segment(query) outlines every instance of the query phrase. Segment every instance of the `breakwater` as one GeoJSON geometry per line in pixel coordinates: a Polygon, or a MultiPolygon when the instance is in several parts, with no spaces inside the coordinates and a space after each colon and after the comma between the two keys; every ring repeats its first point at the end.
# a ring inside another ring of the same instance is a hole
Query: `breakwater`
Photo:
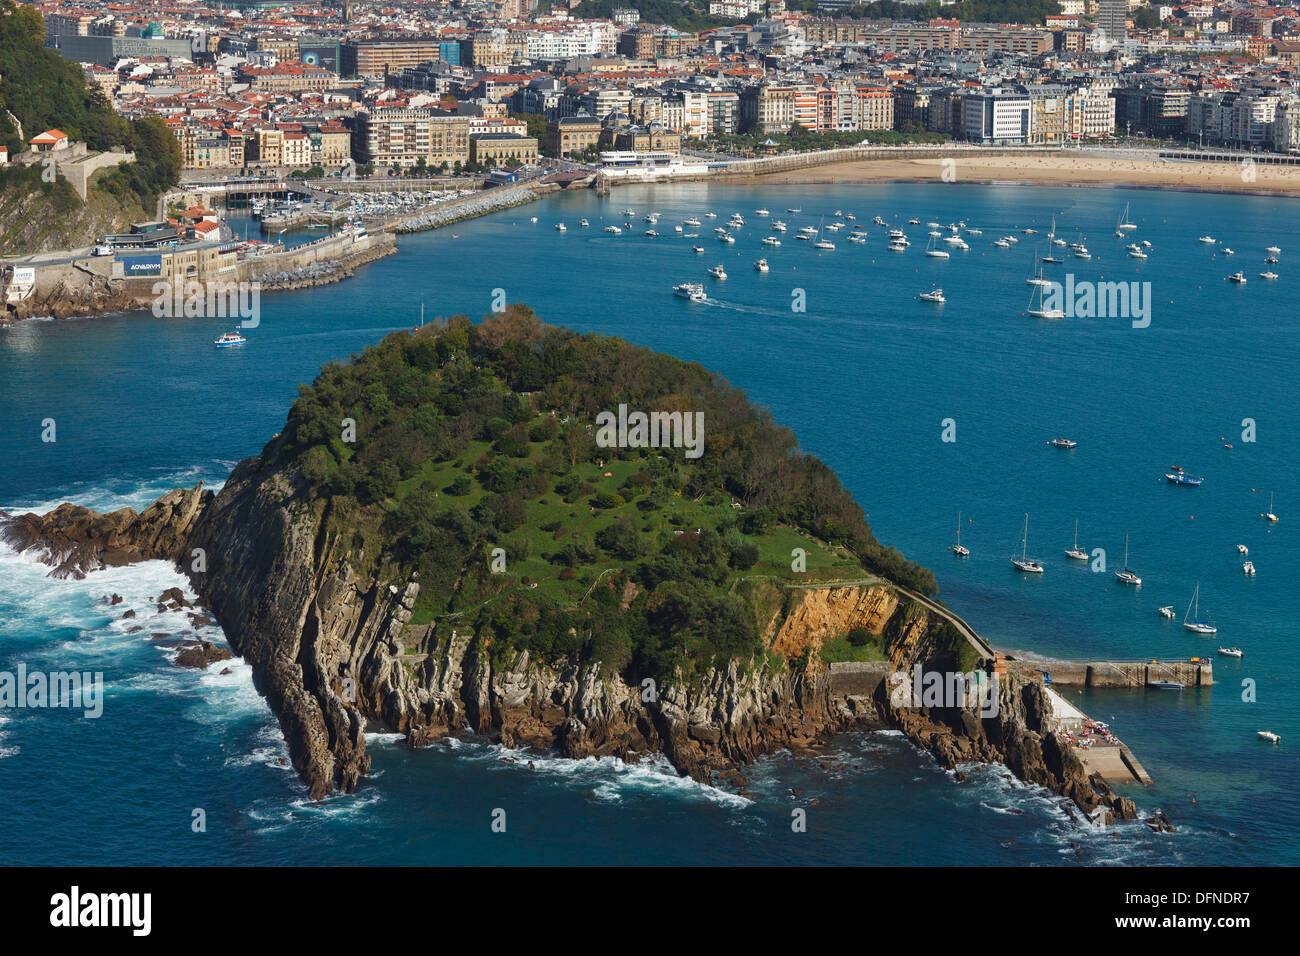
{"type": "Polygon", "coordinates": [[[410,233],[439,228],[462,221],[479,217],[499,210],[529,203],[538,198],[538,191],[527,187],[486,190],[481,194],[454,201],[430,210],[424,211],[389,222],[383,228],[387,231],[395,233],[410,233]]]}
{"type": "Polygon", "coordinates": [[[1209,658],[1194,658],[1182,661],[1089,661],[1067,660],[1034,657],[1027,659],[1006,658],[1007,669],[1030,679],[1046,681],[1049,674],[1051,685],[1096,687],[1142,687],[1156,681],[1176,681],[1186,686],[1211,686],[1213,682],[1213,665],[1209,658]]]}

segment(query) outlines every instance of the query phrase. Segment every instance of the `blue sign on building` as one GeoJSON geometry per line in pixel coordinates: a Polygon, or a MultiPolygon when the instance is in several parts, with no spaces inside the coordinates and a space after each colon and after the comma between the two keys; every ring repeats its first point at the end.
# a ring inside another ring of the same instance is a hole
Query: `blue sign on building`
{"type": "Polygon", "coordinates": [[[136,277],[152,275],[160,275],[162,270],[162,256],[149,256],[123,257],[119,260],[123,263],[124,274],[129,277],[136,277]]]}

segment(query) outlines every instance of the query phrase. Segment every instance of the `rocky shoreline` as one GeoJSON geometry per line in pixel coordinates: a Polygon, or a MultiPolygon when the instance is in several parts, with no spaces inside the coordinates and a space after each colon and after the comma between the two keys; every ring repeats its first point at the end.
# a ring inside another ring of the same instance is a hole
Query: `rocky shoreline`
{"type": "MultiPolygon", "coordinates": [[[[364,731],[368,719],[404,734],[412,747],[469,729],[513,748],[533,748],[575,758],[609,755],[631,760],[652,752],[662,752],[681,773],[707,783],[744,787],[746,764],[783,748],[806,754],[831,734],[859,725],[898,727],[948,769],[969,762],[1002,762],[1019,778],[1070,799],[1086,814],[1131,820],[1135,807],[1098,777],[1089,778],[1047,720],[1050,709],[1038,684],[1004,683],[999,715],[982,719],[971,709],[896,708],[879,690],[873,700],[834,697],[828,668],[816,654],[790,655],[849,623],[889,630],[891,663],[901,667],[933,659],[937,623],[886,586],[807,589],[793,608],[777,613],[764,632],[770,646],[783,648],[788,663],[777,670],[738,663],[649,693],[594,665],[555,667],[520,656],[495,663],[480,638],[447,622],[410,624],[420,581],[384,581],[357,575],[348,543],[322,533],[324,503],[310,501],[295,474],[277,471],[256,458],[241,462],[218,494],[198,487],[171,491],[139,514],[128,508],[104,515],[67,503],[45,515],[0,516],[0,539],[52,566],[51,576],[67,578],[147,559],[170,560],[187,574],[202,606],[221,626],[232,648],[251,665],[255,685],[279,720],[293,763],[313,799],[354,790],[370,766],[364,731]]],[[[199,644],[187,655],[204,664],[214,649],[199,644]]]]}

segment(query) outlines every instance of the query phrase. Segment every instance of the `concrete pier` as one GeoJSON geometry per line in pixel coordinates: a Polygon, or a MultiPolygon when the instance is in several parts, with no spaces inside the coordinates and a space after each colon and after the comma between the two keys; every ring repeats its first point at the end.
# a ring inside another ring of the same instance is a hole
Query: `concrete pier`
{"type": "Polygon", "coordinates": [[[1187,686],[1211,686],[1213,682],[1213,666],[1209,658],[1192,659],[1181,661],[1078,661],[1042,658],[1020,659],[1005,656],[1006,666],[1024,678],[1045,681],[1048,672],[1052,685],[1098,687],[1143,687],[1154,681],[1177,681],[1187,686]]]}

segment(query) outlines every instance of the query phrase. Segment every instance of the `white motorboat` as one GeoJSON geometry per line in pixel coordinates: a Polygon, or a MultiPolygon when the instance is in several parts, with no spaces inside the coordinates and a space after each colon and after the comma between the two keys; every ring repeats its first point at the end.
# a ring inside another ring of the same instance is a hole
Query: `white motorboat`
{"type": "Polygon", "coordinates": [[[1239,544],[1235,547],[1239,553],[1244,556],[1249,553],[1249,549],[1243,544],[1239,544]]]}
{"type": "Polygon", "coordinates": [[[703,246],[694,245],[696,246],[692,246],[692,250],[697,254],[704,254],[705,250],[703,246]]]}
{"type": "Polygon", "coordinates": [[[1158,613],[1163,617],[1168,619],[1172,619],[1176,617],[1176,613],[1174,608],[1171,604],[1170,606],[1165,606],[1158,609],[1158,613]]]}
{"type": "Polygon", "coordinates": [[[1244,574],[1248,576],[1253,576],[1256,572],[1255,567],[1252,561],[1247,560],[1243,563],[1242,568],[1244,574]]]}
{"type": "Polygon", "coordinates": [[[676,285],[673,290],[675,295],[696,302],[702,302],[707,300],[707,295],[702,285],[698,283],[691,283],[689,282],[676,285]]]}
{"type": "Polygon", "coordinates": [[[769,236],[762,240],[763,245],[771,247],[779,247],[781,244],[780,240],[774,236],[769,236]]]}
{"type": "Polygon", "coordinates": [[[1269,742],[1276,743],[1280,742],[1280,735],[1267,730],[1261,730],[1257,732],[1258,737],[1269,742]]]}
{"type": "Polygon", "coordinates": [[[1278,274],[1271,271],[1266,271],[1258,274],[1258,277],[1265,280],[1275,280],[1279,278],[1278,274]]]}
{"type": "Polygon", "coordinates": [[[765,258],[761,258],[754,263],[755,270],[761,273],[765,273],[769,272],[769,266],[767,261],[765,258]]]}
{"type": "Polygon", "coordinates": [[[709,275],[721,280],[724,280],[728,277],[722,264],[707,269],[709,275]]]}
{"type": "Polygon", "coordinates": [[[1244,656],[1242,651],[1237,647],[1227,648],[1220,646],[1218,650],[1219,655],[1241,658],[1244,656]]]}
{"type": "Polygon", "coordinates": [[[554,224],[554,228],[558,231],[562,232],[567,231],[567,226],[562,222],[554,224]]]}
{"type": "Polygon", "coordinates": [[[936,287],[933,291],[920,293],[918,296],[919,300],[941,304],[946,302],[942,289],[936,287]]]}
{"type": "Polygon", "coordinates": [[[1227,281],[1237,284],[1245,284],[1247,280],[1243,273],[1240,271],[1226,277],[1227,281]]]}
{"type": "Polygon", "coordinates": [[[1215,238],[1209,235],[1205,235],[1198,238],[1198,242],[1205,244],[1214,244],[1218,241],[1215,238]]]}

